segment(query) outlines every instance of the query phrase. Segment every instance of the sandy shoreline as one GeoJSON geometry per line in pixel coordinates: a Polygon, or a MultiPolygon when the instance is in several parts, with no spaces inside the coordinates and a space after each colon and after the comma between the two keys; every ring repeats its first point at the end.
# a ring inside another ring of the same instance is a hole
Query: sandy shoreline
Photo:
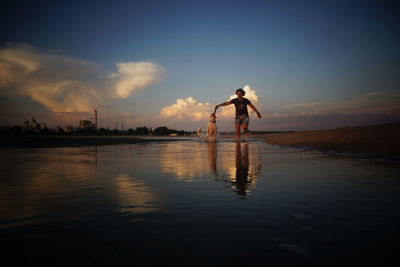
{"type": "Polygon", "coordinates": [[[367,156],[376,157],[391,157],[398,158],[400,154],[400,144],[399,140],[400,132],[400,122],[392,123],[378,125],[349,127],[326,130],[305,131],[286,133],[268,134],[263,137],[267,143],[271,144],[309,148],[321,151],[329,151],[341,153],[356,153],[367,156]]]}
{"type": "MultiPolygon", "coordinates": [[[[349,127],[326,130],[305,131],[284,133],[276,133],[261,135],[255,135],[251,138],[261,138],[270,144],[312,149],[320,151],[338,153],[354,153],[360,156],[388,158],[400,159],[400,144],[399,140],[400,132],[400,122],[379,125],[349,127]]],[[[179,136],[175,137],[165,136],[65,136],[28,135],[0,135],[0,147],[15,148],[41,148],[104,145],[133,144],[154,142],[196,140],[195,136],[179,136]]],[[[233,138],[233,135],[223,135],[219,138],[233,138]]]]}

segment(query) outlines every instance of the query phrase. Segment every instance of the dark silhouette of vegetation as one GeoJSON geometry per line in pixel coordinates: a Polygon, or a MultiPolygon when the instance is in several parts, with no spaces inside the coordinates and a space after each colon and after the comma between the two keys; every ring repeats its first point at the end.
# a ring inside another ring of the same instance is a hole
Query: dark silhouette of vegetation
{"type": "Polygon", "coordinates": [[[106,135],[107,134],[107,130],[105,128],[101,128],[96,132],[100,135],[106,135]]]}
{"type": "Polygon", "coordinates": [[[20,126],[13,126],[11,129],[11,133],[18,134],[22,133],[22,127],[20,126]]]}
{"type": "Polygon", "coordinates": [[[157,127],[155,130],[154,128],[153,135],[169,135],[171,132],[172,131],[165,126],[160,126],[162,127],[157,127]]]}
{"type": "Polygon", "coordinates": [[[80,129],[78,127],[77,133],[80,135],[91,135],[96,133],[96,130],[92,128],[88,128],[80,129]]]}
{"type": "Polygon", "coordinates": [[[155,135],[159,135],[163,136],[168,135],[184,135],[195,134],[195,131],[189,131],[170,129],[165,126],[158,127],[154,129],[143,126],[136,127],[135,129],[131,128],[124,131],[116,129],[104,128],[98,128],[97,130],[94,128],[79,128],[71,126],[64,127],[58,126],[50,129],[46,126],[40,129],[38,128],[33,128],[29,126],[23,126],[16,125],[12,126],[3,126],[0,130],[0,134],[5,135],[72,135],[98,135],[102,136],[113,135],[137,135],[142,136],[155,135]]]}
{"type": "Polygon", "coordinates": [[[50,133],[50,129],[48,127],[44,127],[41,131],[42,134],[47,135],[50,133]]]}
{"type": "Polygon", "coordinates": [[[148,128],[144,126],[145,127],[138,127],[134,130],[133,134],[136,135],[149,135],[150,133],[149,128],[148,128]]]}

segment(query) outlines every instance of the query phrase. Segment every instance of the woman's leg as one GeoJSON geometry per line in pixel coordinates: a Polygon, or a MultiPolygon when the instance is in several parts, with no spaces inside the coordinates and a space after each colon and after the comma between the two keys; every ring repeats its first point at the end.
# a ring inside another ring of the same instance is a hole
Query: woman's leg
{"type": "Polygon", "coordinates": [[[244,123],[246,122],[242,123],[242,127],[247,138],[248,136],[249,138],[248,123],[244,123]]]}
{"type": "Polygon", "coordinates": [[[236,138],[239,139],[240,139],[241,124],[239,123],[235,123],[236,131],[236,138]]]}

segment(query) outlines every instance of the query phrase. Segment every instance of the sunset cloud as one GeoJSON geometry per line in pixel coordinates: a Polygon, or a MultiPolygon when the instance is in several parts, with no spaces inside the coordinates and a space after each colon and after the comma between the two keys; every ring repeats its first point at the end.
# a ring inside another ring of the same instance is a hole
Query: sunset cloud
{"type": "Polygon", "coordinates": [[[161,81],[162,75],[165,71],[162,67],[154,63],[150,62],[121,62],[116,64],[118,71],[110,75],[111,78],[116,79],[115,89],[117,96],[122,98],[126,98],[133,94],[134,92],[157,83],[161,81]]]}
{"type": "Polygon", "coordinates": [[[189,97],[185,99],[177,99],[175,104],[163,108],[160,112],[161,117],[168,118],[180,119],[201,120],[208,118],[214,107],[208,102],[204,103],[198,102],[195,98],[189,97]]]}
{"type": "Polygon", "coordinates": [[[26,44],[19,44],[5,47],[0,49],[0,95],[4,97],[28,97],[55,112],[91,112],[95,107],[104,103],[107,99],[116,98],[128,98],[138,91],[160,82],[165,71],[162,66],[150,61],[134,62],[119,62],[115,64],[117,71],[103,75],[105,66],[96,63],[58,54],[40,51],[26,44]]]}
{"type": "MultiPolygon", "coordinates": [[[[177,99],[175,104],[163,108],[160,112],[160,116],[163,118],[167,118],[183,120],[204,120],[208,119],[210,115],[214,110],[215,104],[211,104],[208,102],[202,103],[192,97],[190,97],[183,99],[177,99]]],[[[233,105],[222,107],[218,110],[217,114],[218,118],[232,118],[234,115],[235,109],[233,105]]],[[[249,99],[253,104],[258,105],[259,103],[259,98],[255,91],[248,85],[243,87],[246,93],[245,97],[249,99]]],[[[230,100],[237,97],[234,93],[226,101],[230,100]]]]}

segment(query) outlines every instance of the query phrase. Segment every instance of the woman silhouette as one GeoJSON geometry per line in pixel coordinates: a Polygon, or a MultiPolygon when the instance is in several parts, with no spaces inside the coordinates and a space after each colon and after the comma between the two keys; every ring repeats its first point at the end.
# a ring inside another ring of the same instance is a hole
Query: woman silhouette
{"type": "Polygon", "coordinates": [[[236,139],[240,139],[240,133],[241,129],[240,128],[242,127],[247,138],[249,135],[248,127],[249,123],[249,116],[247,106],[250,106],[257,114],[258,118],[262,118],[260,113],[256,108],[248,99],[243,97],[245,95],[245,91],[241,88],[240,88],[236,90],[236,92],[237,98],[231,100],[220,104],[215,106],[214,113],[212,114],[215,114],[217,110],[220,106],[225,106],[233,104],[235,105],[236,112],[235,121],[236,135],[236,139]]]}

